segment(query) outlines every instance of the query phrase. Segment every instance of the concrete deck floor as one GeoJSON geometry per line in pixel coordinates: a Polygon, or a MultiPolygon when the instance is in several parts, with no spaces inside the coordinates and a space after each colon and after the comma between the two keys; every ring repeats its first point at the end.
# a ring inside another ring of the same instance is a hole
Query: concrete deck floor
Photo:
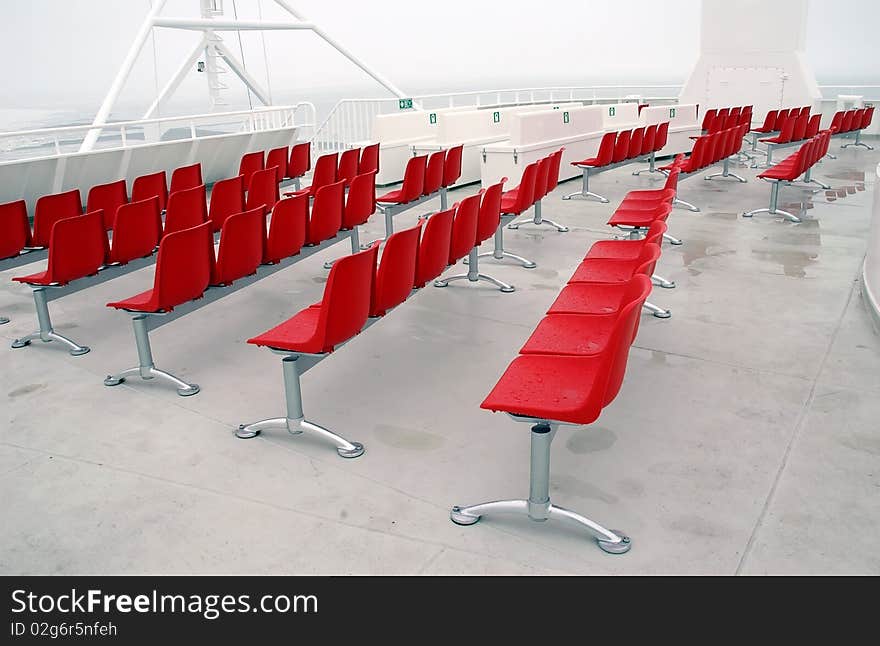
{"type": "MultiPolygon", "coordinates": [[[[237,424],[283,413],[280,358],[244,342],[319,298],[327,277],[322,262],[347,250],[345,242],[161,329],[152,335],[157,365],[202,385],[201,394],[184,400],[166,386],[138,381],[111,389],[101,385],[104,375],[136,363],[129,318],[103,305],[149,287],[153,269],[146,269],[51,303],[55,327],[92,347],[92,353],[76,358],[50,343],[13,351],[10,340],[33,330],[35,318],[29,290],[8,280],[22,270],[0,274],[0,310],[13,322],[0,328],[0,403],[0,486],[4,490],[0,531],[0,573],[507,573],[636,574],[880,573],[880,343],[862,303],[858,280],[870,222],[871,174],[880,152],[835,149],[840,159],[822,163],[816,176],[834,185],[831,192],[784,188],[781,202],[806,216],[799,226],[765,215],[743,220],[740,211],[766,206],[770,188],[745,168],[748,184],[687,179],[680,196],[703,207],[699,215],[676,208],[668,224],[686,242],[681,248],[666,245],[657,272],[677,282],[676,290],[655,289],[652,300],[673,309],[670,321],[644,316],[621,394],[591,429],[560,429],[553,447],[552,500],[630,534],[634,548],[622,557],[605,554],[584,534],[564,525],[496,515],[466,529],[448,521],[449,506],[527,494],[529,428],[478,406],[594,241],[610,236],[604,222],[625,191],[659,183],[626,167],[595,178],[592,188],[611,197],[611,205],[558,199],[579,185],[567,181],[546,201],[545,214],[572,227],[565,235],[548,228],[506,231],[507,248],[537,260],[537,270],[485,263],[482,270],[517,285],[515,294],[459,283],[445,289],[426,288],[303,377],[306,416],[366,445],[364,457],[342,460],[331,447],[308,437],[270,433],[246,442],[232,436],[237,424]]],[[[378,215],[363,234],[366,241],[382,231],[378,215]]],[[[414,211],[396,217],[399,229],[416,220],[414,211]]]]}

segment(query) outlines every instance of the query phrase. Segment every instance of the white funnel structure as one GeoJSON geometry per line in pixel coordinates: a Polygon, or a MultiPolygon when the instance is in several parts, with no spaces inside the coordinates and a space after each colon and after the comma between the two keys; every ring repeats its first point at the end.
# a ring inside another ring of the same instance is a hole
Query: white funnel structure
{"type": "Polygon", "coordinates": [[[805,60],[804,51],[809,0],[702,0],[701,54],[680,96],[681,103],[698,103],[703,109],[753,104],[755,119],[762,119],[768,110],[784,107],[811,105],[821,97],[815,77],[805,60]]]}

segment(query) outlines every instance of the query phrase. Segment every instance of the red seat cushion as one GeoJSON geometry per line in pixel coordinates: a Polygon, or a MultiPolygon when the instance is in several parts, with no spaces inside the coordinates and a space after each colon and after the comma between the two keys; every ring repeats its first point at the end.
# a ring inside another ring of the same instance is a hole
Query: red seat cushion
{"type": "Polygon", "coordinates": [[[549,314],[561,314],[565,313],[578,314],[610,314],[618,311],[627,288],[625,283],[573,283],[564,287],[547,312],[549,314]]]}
{"type": "Polygon", "coordinates": [[[520,354],[544,354],[586,356],[598,354],[604,350],[611,338],[618,317],[616,313],[600,315],[566,314],[556,314],[545,316],[521,349],[520,354]]]}
{"type": "Polygon", "coordinates": [[[640,255],[644,246],[644,240],[602,240],[593,244],[584,259],[593,258],[625,260],[636,260],[640,255]]]}
{"type": "Polygon", "coordinates": [[[145,312],[150,311],[158,311],[149,307],[153,294],[153,288],[124,300],[107,304],[108,307],[113,307],[117,309],[122,309],[145,312]]]}
{"type": "Polygon", "coordinates": [[[385,194],[376,198],[376,201],[382,203],[400,203],[402,198],[402,189],[392,191],[385,194]]]}
{"type": "Polygon", "coordinates": [[[321,311],[321,303],[316,303],[304,309],[288,320],[256,337],[249,339],[248,343],[260,346],[264,346],[293,352],[310,353],[321,353],[323,349],[319,340],[314,339],[321,311]]]}
{"type": "Polygon", "coordinates": [[[617,283],[630,281],[638,265],[638,260],[630,261],[599,258],[590,258],[581,262],[568,283],[617,283]]]}
{"type": "Polygon", "coordinates": [[[543,419],[580,424],[587,424],[596,420],[601,412],[605,383],[602,358],[594,356],[583,357],[542,355],[523,355],[514,359],[493,389],[480,406],[485,409],[506,412],[543,419]]]}
{"type": "Polygon", "coordinates": [[[596,167],[602,165],[597,157],[587,159],[571,163],[571,165],[578,167],[584,167],[582,166],[592,167],[596,167]]]}
{"type": "Polygon", "coordinates": [[[36,285],[48,285],[52,284],[52,281],[48,279],[48,271],[42,271],[34,274],[18,277],[13,277],[12,280],[20,283],[36,285]]]}
{"type": "Polygon", "coordinates": [[[618,208],[607,223],[612,226],[618,226],[620,225],[642,227],[649,226],[653,221],[657,219],[659,213],[663,213],[658,209],[620,208],[618,208]]]}

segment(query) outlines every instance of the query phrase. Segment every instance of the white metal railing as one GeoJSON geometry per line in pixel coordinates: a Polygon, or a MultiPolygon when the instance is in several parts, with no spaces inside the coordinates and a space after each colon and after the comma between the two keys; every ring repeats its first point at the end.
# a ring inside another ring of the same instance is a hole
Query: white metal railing
{"type": "Polygon", "coordinates": [[[582,102],[590,104],[629,101],[649,101],[656,104],[677,102],[681,85],[610,85],[606,86],[566,86],[484,90],[414,96],[409,99],[400,99],[396,97],[373,99],[346,99],[338,101],[316,130],[312,148],[313,155],[342,150],[358,142],[370,140],[372,123],[375,116],[414,108],[431,109],[468,106],[476,109],[502,105],[525,105],[569,101],[582,102]]]}
{"type": "MultiPolygon", "coordinates": [[[[293,105],[258,108],[251,110],[146,119],[130,121],[111,122],[101,126],[102,133],[93,149],[100,150],[124,148],[168,141],[192,139],[214,135],[264,131],[295,126],[309,130],[302,138],[309,138],[315,131],[315,106],[309,102],[300,102],[293,105]]],[[[7,161],[76,153],[90,131],[95,129],[92,124],[5,132],[0,133],[0,159],[7,161]]]]}
{"type": "Polygon", "coordinates": [[[822,93],[824,100],[836,100],[838,95],[863,95],[865,100],[872,101],[880,101],[880,85],[820,85],[819,88],[822,93]]]}

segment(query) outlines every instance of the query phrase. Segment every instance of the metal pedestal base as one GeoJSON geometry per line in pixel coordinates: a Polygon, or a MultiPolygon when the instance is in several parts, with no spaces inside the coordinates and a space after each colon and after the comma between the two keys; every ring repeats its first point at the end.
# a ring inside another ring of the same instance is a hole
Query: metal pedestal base
{"type": "Polygon", "coordinates": [[[534,206],[534,215],[532,220],[525,220],[509,223],[507,229],[515,230],[519,228],[520,226],[528,224],[533,224],[538,226],[543,225],[548,225],[554,227],[560,232],[568,232],[569,228],[547,219],[542,218],[541,208],[542,204],[542,200],[538,200],[534,206]]]}
{"type": "MultiPolygon", "coordinates": [[[[350,237],[352,254],[358,253],[360,250],[369,248],[372,245],[361,246],[359,240],[359,234],[357,226],[354,226],[351,231],[351,235],[350,237]]],[[[325,269],[331,269],[336,260],[326,261],[323,265],[325,269]]]]}
{"type": "Polygon", "coordinates": [[[469,252],[468,261],[469,272],[465,274],[456,275],[443,279],[435,280],[434,286],[440,288],[449,286],[449,282],[466,279],[471,282],[476,282],[483,280],[497,286],[502,293],[511,293],[515,291],[515,287],[488,275],[479,273],[478,262],[479,255],[478,255],[476,247],[469,252]]]}
{"type": "Polygon", "coordinates": [[[747,183],[747,180],[740,176],[734,173],[730,172],[729,165],[729,158],[724,160],[723,167],[722,171],[717,173],[709,174],[703,178],[708,181],[714,178],[719,177],[727,178],[728,177],[733,177],[738,181],[742,183],[747,183]]]}
{"type": "Polygon", "coordinates": [[[569,200],[575,197],[592,198],[602,203],[607,203],[609,202],[608,198],[593,192],[589,191],[589,171],[585,169],[583,171],[582,187],[581,191],[562,196],[562,200],[569,200]]]}
{"type": "Polygon", "coordinates": [[[656,274],[651,277],[653,284],[661,287],[667,289],[671,289],[676,287],[675,282],[664,278],[656,274]]]}
{"type": "Polygon", "coordinates": [[[664,233],[662,238],[670,242],[670,244],[677,246],[683,244],[682,240],[668,234],[669,233],[664,233]]]}
{"type": "Polygon", "coordinates": [[[287,411],[287,417],[267,419],[247,425],[240,425],[236,431],[236,436],[241,439],[250,439],[259,435],[262,431],[277,430],[283,430],[295,435],[308,431],[335,444],[338,455],[344,458],[357,458],[364,453],[364,446],[360,443],[348,441],[339,435],[321,426],[305,420],[303,412],[300,378],[297,362],[299,355],[287,355],[282,361],[287,411]]]}
{"type": "Polygon", "coordinates": [[[148,314],[136,314],[132,320],[134,333],[138,354],[139,366],[125,370],[115,375],[108,375],[103,382],[105,386],[111,387],[121,384],[131,377],[139,377],[144,380],[157,379],[176,387],[178,394],[183,397],[195,395],[201,390],[197,384],[190,384],[165,371],[156,368],[153,360],[146,322],[148,314]]]}
{"type": "Polygon", "coordinates": [[[700,209],[694,205],[690,203],[680,199],[676,196],[673,200],[673,205],[679,205],[683,206],[689,210],[693,212],[700,212],[700,209]]]}
{"type": "Polygon", "coordinates": [[[603,551],[613,554],[623,554],[631,548],[631,540],[618,530],[609,530],[595,522],[575,512],[551,504],[549,494],[550,447],[557,428],[556,424],[544,422],[534,425],[531,434],[531,466],[529,499],[525,500],[516,499],[496,501],[467,506],[453,506],[449,517],[454,523],[465,526],[472,525],[479,521],[485,513],[513,513],[526,514],[532,521],[542,522],[550,519],[571,521],[581,528],[587,530],[603,551]]]}
{"type": "Polygon", "coordinates": [[[657,169],[655,164],[656,160],[656,151],[651,153],[648,158],[649,168],[641,169],[632,173],[633,176],[638,176],[642,173],[647,172],[649,173],[662,172],[657,169]]]}
{"type": "Polygon", "coordinates": [[[841,148],[844,149],[850,146],[861,146],[869,150],[874,150],[873,147],[861,141],[860,138],[861,131],[856,131],[855,141],[842,145],[841,144],[841,148]]]}
{"type": "Polygon", "coordinates": [[[10,320],[9,318],[0,316],[0,325],[6,324],[10,322],[10,320]]]}
{"type": "Polygon", "coordinates": [[[656,317],[662,319],[667,319],[671,317],[671,311],[657,306],[647,301],[643,304],[643,308],[647,310],[652,313],[656,317]]]}
{"type": "MultiPolygon", "coordinates": [[[[503,241],[503,233],[504,225],[502,222],[496,231],[494,238],[494,248],[492,252],[488,252],[477,255],[477,258],[491,257],[497,260],[502,260],[505,258],[510,258],[519,262],[522,267],[528,269],[532,269],[537,267],[536,263],[530,260],[504,250],[503,241]]],[[[469,259],[465,259],[464,263],[469,264],[469,259]]]]}
{"type": "MultiPolygon", "coordinates": [[[[13,341],[11,347],[16,349],[26,347],[33,341],[38,339],[46,343],[51,342],[57,342],[68,347],[70,355],[75,356],[84,355],[90,351],[89,347],[80,345],[69,338],[55,332],[52,325],[49,313],[45,287],[36,287],[33,291],[35,305],[39,326],[39,331],[13,341]]],[[[5,318],[4,323],[10,321],[5,318]]]]}
{"type": "Polygon", "coordinates": [[[762,213],[767,213],[775,215],[780,215],[792,222],[797,223],[801,222],[800,218],[784,210],[777,209],[779,187],[781,182],[773,181],[771,188],[770,204],[769,208],[762,208],[742,213],[743,217],[752,217],[757,214],[762,213]]]}

